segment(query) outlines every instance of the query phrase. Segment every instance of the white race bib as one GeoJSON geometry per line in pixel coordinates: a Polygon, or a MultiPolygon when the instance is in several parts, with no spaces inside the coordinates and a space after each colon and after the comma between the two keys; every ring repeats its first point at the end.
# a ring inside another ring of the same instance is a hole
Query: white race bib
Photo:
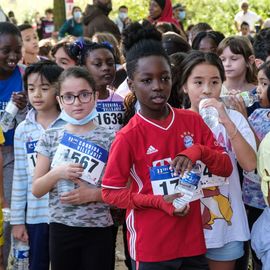
{"type": "Polygon", "coordinates": [[[26,143],[27,158],[29,170],[30,176],[33,176],[35,167],[36,165],[37,157],[37,153],[35,152],[35,148],[37,144],[38,141],[37,140],[35,141],[31,141],[26,143]]]}
{"type": "Polygon", "coordinates": [[[101,175],[106,162],[108,158],[108,151],[96,144],[73,135],[68,133],[64,133],[63,137],[60,142],[52,162],[52,167],[61,164],[69,162],[77,163],[81,164],[84,170],[81,179],[82,179],[96,186],[100,180],[101,175]]]}
{"type": "MultiPolygon", "coordinates": [[[[169,169],[170,165],[166,165],[162,166],[150,167],[150,175],[151,183],[154,195],[171,195],[176,193],[176,186],[178,185],[179,181],[179,176],[174,176],[174,171],[169,169]]],[[[201,185],[199,184],[191,200],[189,201],[193,201],[202,198],[203,196],[201,185]]]]}
{"type": "Polygon", "coordinates": [[[109,101],[111,102],[101,102],[99,101],[96,108],[98,112],[98,118],[97,116],[98,124],[101,126],[108,127],[117,131],[122,127],[123,123],[124,111],[124,107],[123,102],[109,101]]]}

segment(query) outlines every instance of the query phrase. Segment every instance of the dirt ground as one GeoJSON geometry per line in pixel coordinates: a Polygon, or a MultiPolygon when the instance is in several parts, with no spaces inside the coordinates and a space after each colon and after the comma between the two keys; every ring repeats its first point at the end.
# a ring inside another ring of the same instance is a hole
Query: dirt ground
{"type": "Polygon", "coordinates": [[[116,255],[115,270],[127,270],[127,267],[125,266],[124,257],[124,253],[123,236],[122,227],[120,227],[118,231],[117,240],[116,251],[116,255]]]}

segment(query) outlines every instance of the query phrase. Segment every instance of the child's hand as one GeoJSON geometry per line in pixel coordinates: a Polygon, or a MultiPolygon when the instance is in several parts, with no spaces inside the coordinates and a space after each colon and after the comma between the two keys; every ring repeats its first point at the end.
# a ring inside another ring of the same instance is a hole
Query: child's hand
{"type": "Polygon", "coordinates": [[[86,182],[79,179],[75,179],[77,180],[72,181],[79,185],[79,188],[77,188],[61,196],[61,202],[64,203],[68,204],[79,205],[85,203],[94,202],[98,201],[98,195],[101,191],[101,189],[99,188],[94,187],[90,187],[86,182]]]}
{"type": "MultiPolygon", "coordinates": [[[[225,109],[224,103],[220,101],[215,98],[209,98],[203,103],[203,107],[211,107],[209,106],[216,108],[217,112],[218,111],[219,117],[219,121],[222,125],[225,121],[226,123],[229,119],[229,117],[225,109]]],[[[230,97],[233,99],[237,97],[230,97]]]]}
{"type": "Polygon", "coordinates": [[[20,92],[18,93],[14,92],[12,95],[12,100],[19,109],[21,110],[25,108],[27,104],[27,100],[26,95],[24,92],[20,92]]]}
{"type": "Polygon", "coordinates": [[[170,168],[174,170],[174,174],[177,176],[178,175],[183,175],[185,171],[190,171],[192,169],[192,165],[193,165],[191,160],[186,156],[182,155],[177,155],[171,163],[170,168]]]}
{"type": "Polygon", "coordinates": [[[190,205],[188,204],[183,207],[178,209],[176,208],[174,212],[174,216],[181,216],[181,217],[185,216],[189,213],[190,209],[190,205]]]}
{"type": "Polygon", "coordinates": [[[83,168],[81,164],[79,163],[67,163],[53,167],[53,169],[56,174],[58,179],[61,179],[74,180],[81,177],[83,170],[83,168]]]}
{"type": "Polygon", "coordinates": [[[18,240],[23,242],[27,242],[28,240],[28,234],[26,228],[27,227],[23,224],[19,224],[21,225],[13,225],[12,230],[13,237],[18,240]]]}
{"type": "MultiPolygon", "coordinates": [[[[188,204],[183,207],[178,209],[176,207],[174,211],[174,216],[184,216],[188,214],[190,209],[190,208],[189,204],[188,204]]],[[[176,199],[183,196],[181,193],[174,193],[176,194],[168,195],[164,195],[163,197],[166,202],[171,203],[176,199]]]]}

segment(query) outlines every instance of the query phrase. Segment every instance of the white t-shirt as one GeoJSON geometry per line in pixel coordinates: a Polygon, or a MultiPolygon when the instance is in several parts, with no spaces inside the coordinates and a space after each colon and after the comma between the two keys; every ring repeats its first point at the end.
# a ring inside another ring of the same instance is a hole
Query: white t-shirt
{"type": "Polygon", "coordinates": [[[235,16],[234,20],[240,25],[243,23],[241,22],[247,22],[249,24],[251,32],[255,30],[254,24],[262,18],[254,12],[250,11],[247,11],[244,15],[244,12],[243,11],[239,11],[235,16]]]}
{"type": "MultiPolygon", "coordinates": [[[[228,178],[229,184],[221,186],[204,189],[204,198],[201,199],[201,204],[204,232],[207,248],[218,248],[223,246],[227,243],[234,241],[245,241],[249,239],[250,235],[246,213],[243,202],[236,157],[224,126],[220,124],[212,130],[218,143],[226,149],[231,159],[233,166],[233,171],[230,177],[228,178]]],[[[253,133],[244,117],[239,112],[232,110],[227,110],[230,118],[247,141],[256,152],[256,142],[253,133]]]]}
{"type": "Polygon", "coordinates": [[[7,20],[7,18],[3,11],[1,7],[0,8],[0,22],[6,22],[7,20]]]}

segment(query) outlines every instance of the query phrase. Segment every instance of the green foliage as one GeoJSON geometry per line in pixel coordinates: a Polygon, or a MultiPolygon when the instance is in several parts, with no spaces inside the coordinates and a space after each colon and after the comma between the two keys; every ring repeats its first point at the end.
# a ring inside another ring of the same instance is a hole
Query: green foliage
{"type": "MultiPolygon", "coordinates": [[[[206,22],[210,24],[215,30],[223,32],[226,35],[230,35],[235,34],[234,17],[239,10],[240,12],[239,1],[235,0],[180,0],[181,3],[186,6],[187,18],[185,25],[195,24],[199,22],[206,22]]],[[[267,19],[267,9],[269,4],[269,0],[259,0],[261,1],[253,0],[249,0],[249,10],[254,11],[262,17],[262,19],[267,19]]],[[[180,1],[174,0],[174,4],[180,1]]]]}
{"type": "MultiPolygon", "coordinates": [[[[186,6],[187,18],[184,25],[195,24],[199,22],[208,22],[214,29],[222,32],[226,35],[235,34],[234,19],[235,14],[240,10],[238,0],[172,0],[174,4],[178,2],[186,6]]],[[[42,1],[40,0],[35,1],[25,0],[18,0],[14,1],[1,1],[1,5],[6,12],[13,10],[20,23],[26,19],[30,19],[35,12],[39,11],[42,16],[46,8],[53,7],[53,0],[42,1]]],[[[113,10],[110,15],[111,18],[116,18],[119,5],[126,5],[129,9],[129,16],[133,21],[140,20],[148,16],[148,8],[150,0],[113,0],[113,10]]],[[[269,0],[249,0],[250,10],[254,11],[261,16],[264,20],[270,16],[269,11],[269,0]]],[[[84,10],[86,6],[90,1],[88,0],[74,0],[74,4],[80,6],[84,10]]]]}

